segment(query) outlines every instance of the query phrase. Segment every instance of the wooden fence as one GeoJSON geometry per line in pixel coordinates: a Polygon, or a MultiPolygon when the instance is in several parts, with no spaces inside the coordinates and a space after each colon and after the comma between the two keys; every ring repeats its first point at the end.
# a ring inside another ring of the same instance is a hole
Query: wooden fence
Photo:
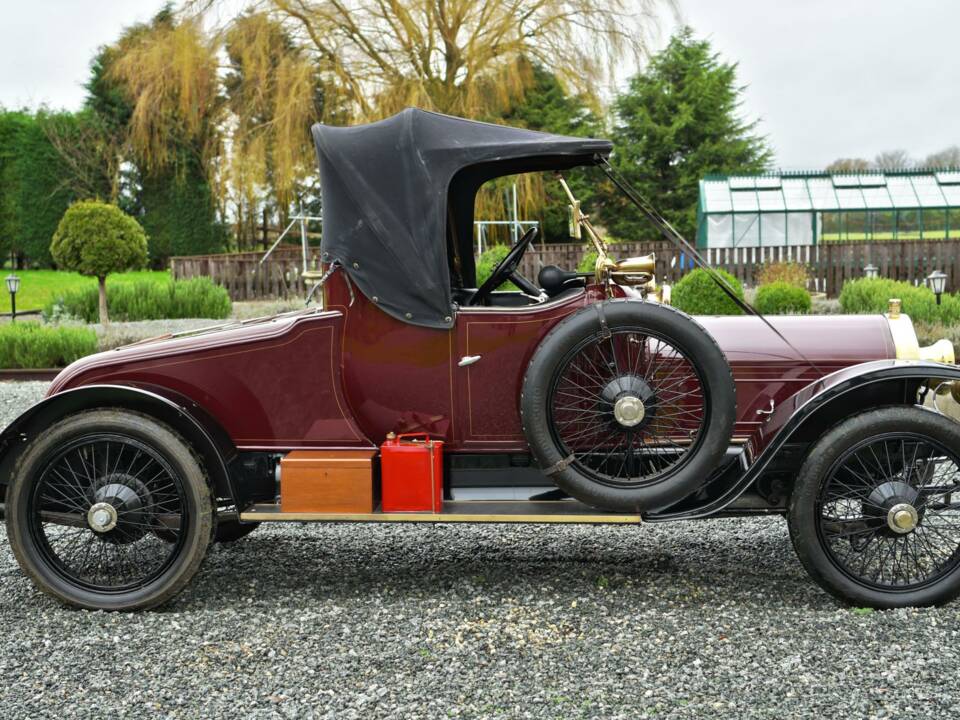
{"type": "MultiPolygon", "coordinates": [[[[865,267],[871,264],[879,268],[879,277],[919,284],[934,270],[940,270],[948,274],[947,291],[954,292],[960,289],[960,240],[926,241],[895,241],[852,243],[835,243],[812,246],[782,246],[759,248],[716,248],[701,250],[701,255],[713,266],[728,271],[746,285],[755,285],[758,271],[765,264],[783,261],[799,262],[807,266],[810,274],[810,290],[824,292],[831,297],[838,295],[845,280],[863,277],[865,267]]],[[[613,246],[612,254],[619,258],[655,253],[657,281],[675,282],[692,267],[690,257],[683,257],[667,240],[653,243],[623,243],[613,246]]],[[[527,252],[520,269],[528,277],[535,278],[540,266],[553,264],[565,268],[575,268],[586,251],[584,244],[537,245],[537,252],[527,252]]]]}
{"type": "MultiPolygon", "coordinates": [[[[755,285],[757,272],[763,264],[790,260],[808,265],[811,279],[810,290],[836,297],[846,279],[863,277],[865,267],[871,264],[879,268],[879,276],[919,284],[935,269],[947,273],[947,291],[960,291],[960,240],[927,241],[894,241],[755,248],[717,248],[700,251],[714,267],[725,269],[747,285],[755,285]]],[[[266,262],[261,264],[263,253],[253,252],[171,258],[171,271],[175,279],[206,276],[226,288],[234,300],[300,297],[307,291],[301,276],[302,260],[300,246],[280,245],[266,262]]],[[[675,282],[692,267],[690,257],[684,257],[669,243],[662,241],[651,243],[622,243],[613,247],[613,254],[620,258],[656,253],[657,281],[675,282]]],[[[527,277],[535,279],[540,268],[546,265],[556,265],[565,269],[575,269],[589,248],[581,243],[537,245],[526,254],[520,268],[527,277]]],[[[318,260],[318,250],[312,247],[308,266],[315,267],[318,260]]]]}
{"type": "MultiPolygon", "coordinates": [[[[211,255],[179,256],[170,258],[171,273],[174,279],[186,279],[205,276],[227,289],[232,300],[239,301],[300,297],[304,297],[307,290],[301,275],[303,264],[301,246],[282,245],[277,248],[266,261],[261,263],[264,253],[259,251],[211,255]]],[[[309,268],[317,267],[319,252],[318,248],[311,248],[308,259],[309,268]]]]}

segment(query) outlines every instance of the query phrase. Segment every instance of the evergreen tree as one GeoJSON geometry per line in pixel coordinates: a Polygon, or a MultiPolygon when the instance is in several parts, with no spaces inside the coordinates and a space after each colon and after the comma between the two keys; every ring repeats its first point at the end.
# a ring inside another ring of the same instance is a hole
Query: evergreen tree
{"type": "MultiPolygon", "coordinates": [[[[502,123],[545,132],[584,137],[597,137],[603,135],[602,123],[594,110],[592,99],[584,96],[568,94],[556,76],[541,66],[533,65],[524,70],[533,73],[532,81],[522,100],[496,120],[502,123]]],[[[551,173],[545,173],[540,179],[540,183],[531,189],[541,198],[532,211],[541,224],[541,231],[546,241],[568,241],[567,210],[568,199],[551,173]]],[[[564,173],[575,196],[588,208],[593,197],[595,177],[591,180],[583,169],[575,169],[564,173]]]]}
{"type": "Polygon", "coordinates": [[[0,252],[4,261],[11,253],[30,264],[49,266],[52,261],[49,249],[50,240],[64,211],[75,197],[64,180],[69,175],[69,168],[48,139],[45,129],[47,123],[56,122],[66,126],[76,126],[77,118],[69,113],[52,113],[42,110],[36,113],[22,111],[0,112],[0,252]]]}
{"type": "MultiPolygon", "coordinates": [[[[743,120],[739,114],[743,88],[737,85],[736,64],[723,62],[713,51],[708,41],[696,39],[690,28],[685,28],[672,38],[667,47],[653,58],[648,69],[632,78],[627,89],[614,103],[615,123],[613,135],[615,151],[610,162],[643,194],[648,197],[680,232],[692,242],[695,237],[699,179],[710,173],[755,173],[767,169],[772,155],[765,139],[756,134],[756,123],[743,120]]],[[[653,239],[657,233],[621,194],[610,189],[602,216],[603,223],[613,235],[630,240],[653,239]]]]}
{"type": "Polygon", "coordinates": [[[86,109],[96,116],[106,135],[116,140],[117,144],[113,151],[120,153],[127,162],[119,164],[113,200],[125,211],[136,216],[150,236],[150,261],[156,267],[162,267],[170,255],[214,253],[225,249],[226,229],[218,219],[216,201],[205,164],[208,159],[205,151],[215,131],[206,129],[191,133],[179,127],[187,123],[178,120],[172,124],[177,126],[156,141],[163,145],[164,162],[145,154],[142,145],[131,140],[135,103],[128,82],[115,72],[116,64],[129,53],[129,49],[156,31],[171,31],[177,27],[172,7],[168,4],[147,24],[136,25],[127,29],[115,44],[101,48],[91,64],[91,74],[87,84],[86,109]]]}

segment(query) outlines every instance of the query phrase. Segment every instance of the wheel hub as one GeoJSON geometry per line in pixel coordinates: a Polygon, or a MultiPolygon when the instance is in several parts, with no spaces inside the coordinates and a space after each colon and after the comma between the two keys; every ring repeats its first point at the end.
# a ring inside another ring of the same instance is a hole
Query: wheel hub
{"type": "Polygon", "coordinates": [[[624,395],[616,400],[613,411],[616,421],[621,425],[625,427],[633,427],[639,424],[643,419],[645,415],[645,408],[643,402],[638,397],[631,395],[624,395]]]}
{"type": "Polygon", "coordinates": [[[93,531],[100,534],[104,540],[116,543],[127,543],[136,541],[145,534],[149,518],[143,507],[151,504],[151,494],[143,483],[134,477],[119,472],[103,478],[100,485],[94,492],[94,501],[87,513],[87,523],[93,531]]]}
{"type": "Polygon", "coordinates": [[[97,502],[90,507],[87,514],[87,520],[88,524],[92,530],[98,533],[105,533],[116,527],[118,516],[116,509],[110,503],[104,502],[97,502]]]}
{"type": "Polygon", "coordinates": [[[868,498],[865,514],[873,518],[883,532],[889,535],[902,535],[912,532],[921,523],[923,516],[923,509],[918,510],[920,495],[917,489],[902,481],[886,481],[873,490],[868,498]]]}
{"type": "Polygon", "coordinates": [[[894,533],[901,534],[907,533],[915,529],[919,520],[918,512],[914,506],[908,503],[897,503],[887,511],[887,522],[888,526],[894,533]]]}
{"type": "Polygon", "coordinates": [[[608,414],[615,427],[622,429],[633,429],[648,423],[654,413],[656,398],[653,390],[644,379],[635,375],[629,374],[615,377],[606,384],[601,392],[600,409],[608,414]]]}

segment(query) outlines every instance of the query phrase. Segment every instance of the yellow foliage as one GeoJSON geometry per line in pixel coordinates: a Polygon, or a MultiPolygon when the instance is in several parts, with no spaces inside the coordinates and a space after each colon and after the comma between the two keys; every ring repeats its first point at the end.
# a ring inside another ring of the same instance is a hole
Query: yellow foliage
{"type": "Polygon", "coordinates": [[[111,74],[124,85],[134,102],[133,114],[130,123],[130,138],[147,170],[162,167],[174,161],[171,134],[202,147],[205,159],[216,153],[219,138],[216,128],[222,107],[218,100],[220,85],[218,75],[217,42],[205,34],[198,18],[189,18],[177,23],[163,23],[147,31],[138,32],[121,41],[120,50],[111,68],[111,74]]]}
{"type": "Polygon", "coordinates": [[[615,67],[641,58],[647,51],[652,29],[656,29],[656,12],[661,6],[674,7],[672,0],[270,0],[267,4],[311,51],[316,66],[328,84],[344,97],[355,120],[370,120],[389,116],[409,105],[472,118],[491,117],[520,97],[532,78],[523,69],[533,63],[549,68],[564,84],[587,96],[597,97],[598,84],[613,77],[615,67]]]}
{"type": "MultiPolygon", "coordinates": [[[[547,67],[567,87],[598,105],[601,84],[611,79],[615,68],[645,55],[660,6],[674,7],[674,0],[261,0],[249,11],[217,25],[220,7],[229,14],[235,6],[223,0],[187,0],[185,10],[131,31],[118,43],[110,74],[125,87],[134,107],[127,140],[130,150],[146,171],[178,163],[178,147],[198,148],[222,204],[232,203],[238,227],[251,227],[260,201],[269,190],[282,214],[290,205],[298,184],[315,172],[309,125],[318,120],[338,124],[377,120],[410,105],[485,121],[498,118],[533,84],[532,66],[547,67]]],[[[531,208],[543,200],[540,177],[519,178],[520,207],[531,208]]],[[[484,192],[479,201],[485,216],[506,213],[502,192],[484,192]]]]}

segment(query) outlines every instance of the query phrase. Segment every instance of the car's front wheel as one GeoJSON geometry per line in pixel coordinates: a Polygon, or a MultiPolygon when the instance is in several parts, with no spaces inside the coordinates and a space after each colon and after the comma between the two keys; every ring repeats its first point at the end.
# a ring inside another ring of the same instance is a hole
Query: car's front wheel
{"type": "Polygon", "coordinates": [[[53,425],[36,438],[18,459],[7,491],[6,522],[11,547],[22,568],[38,587],[66,604],[88,609],[137,610],[158,606],[178,593],[197,571],[211,541],[215,513],[204,471],[186,443],[168,427],[140,414],[117,409],[98,409],[73,415],[53,425]]]}
{"type": "Polygon", "coordinates": [[[897,406],[868,411],[847,419],[827,432],[810,450],[800,470],[790,502],[788,516],[790,534],[800,560],[811,576],[828,592],[853,605],[880,608],[938,605],[956,598],[960,590],[960,423],[921,408],[897,406]]]}

